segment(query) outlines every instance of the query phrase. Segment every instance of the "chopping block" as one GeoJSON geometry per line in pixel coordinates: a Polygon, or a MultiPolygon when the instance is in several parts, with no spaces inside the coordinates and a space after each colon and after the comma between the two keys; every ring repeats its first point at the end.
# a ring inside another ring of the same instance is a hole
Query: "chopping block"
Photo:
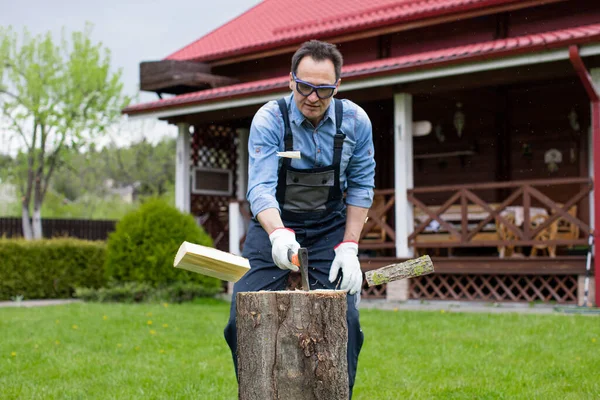
{"type": "Polygon", "coordinates": [[[238,292],[236,299],[238,376],[239,380],[238,391],[240,400],[284,399],[289,400],[327,400],[348,399],[349,395],[347,356],[348,331],[346,318],[347,308],[346,292],[339,290],[298,291],[276,291],[238,292]]]}

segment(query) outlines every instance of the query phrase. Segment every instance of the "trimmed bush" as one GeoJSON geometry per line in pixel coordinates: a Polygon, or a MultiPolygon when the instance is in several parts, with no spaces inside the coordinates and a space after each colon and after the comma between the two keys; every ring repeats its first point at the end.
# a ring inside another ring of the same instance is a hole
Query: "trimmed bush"
{"type": "Polygon", "coordinates": [[[150,199],[141,205],[139,209],[128,214],[117,223],[115,231],[109,235],[105,265],[106,278],[117,283],[137,282],[150,284],[154,288],[171,285],[180,282],[191,282],[203,285],[210,294],[221,289],[221,281],[216,279],[173,267],[173,261],[176,253],[183,240],[207,246],[212,246],[212,240],[203,228],[199,227],[192,216],[181,212],[161,199],[150,199]]]}
{"type": "Polygon", "coordinates": [[[85,301],[104,302],[121,302],[126,303],[141,302],[147,300],[149,296],[154,290],[151,285],[145,283],[129,282],[124,284],[111,285],[108,287],[103,287],[98,289],[90,288],[77,288],[76,291],[75,296],[85,301]]]}
{"type": "Polygon", "coordinates": [[[76,289],[75,296],[85,301],[98,302],[121,302],[128,303],[151,302],[164,302],[179,303],[187,301],[191,301],[198,298],[215,296],[221,289],[217,287],[208,287],[204,284],[189,282],[177,282],[170,285],[157,288],[153,287],[147,283],[129,282],[121,284],[113,284],[108,287],[96,289],[92,288],[80,288],[76,289]]]}
{"type": "Polygon", "coordinates": [[[71,298],[76,287],[86,287],[97,288],[106,284],[103,268],[106,247],[105,243],[65,238],[28,241],[21,239],[12,239],[0,238],[0,300],[6,301],[18,296],[28,299],[71,298]]]}

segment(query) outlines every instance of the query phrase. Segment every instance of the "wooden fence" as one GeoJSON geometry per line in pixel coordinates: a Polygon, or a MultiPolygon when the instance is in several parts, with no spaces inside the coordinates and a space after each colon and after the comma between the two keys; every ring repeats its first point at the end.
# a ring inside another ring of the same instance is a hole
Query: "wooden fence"
{"type": "MultiPolygon", "coordinates": [[[[106,240],[110,232],[115,230],[116,220],[98,220],[76,219],[55,219],[47,218],[42,220],[42,228],[43,236],[47,238],[58,237],[72,237],[89,240],[106,240]]],[[[9,238],[22,237],[23,235],[21,218],[17,217],[5,217],[0,219],[0,236],[4,236],[9,238]]]]}

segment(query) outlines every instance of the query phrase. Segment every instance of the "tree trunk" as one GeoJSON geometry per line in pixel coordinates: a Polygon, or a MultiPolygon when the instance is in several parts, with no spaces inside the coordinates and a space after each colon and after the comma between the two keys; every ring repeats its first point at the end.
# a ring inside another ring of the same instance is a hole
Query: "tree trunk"
{"type": "Polygon", "coordinates": [[[41,210],[39,205],[38,207],[34,208],[32,223],[33,231],[33,238],[36,239],[42,239],[43,237],[42,227],[41,210]]]}
{"type": "Polygon", "coordinates": [[[348,399],[349,393],[347,358],[347,346],[348,336],[346,315],[347,314],[346,291],[319,290],[309,291],[241,292],[237,294],[237,319],[239,400],[327,400],[348,399]]]}
{"type": "Polygon", "coordinates": [[[23,235],[26,240],[31,240],[33,237],[31,222],[30,220],[28,207],[24,205],[22,205],[22,223],[23,235]]]}

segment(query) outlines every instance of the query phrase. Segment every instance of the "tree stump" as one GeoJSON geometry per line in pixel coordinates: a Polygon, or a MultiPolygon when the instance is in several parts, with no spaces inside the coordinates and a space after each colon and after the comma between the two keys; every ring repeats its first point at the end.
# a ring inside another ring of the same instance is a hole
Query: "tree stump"
{"type": "Polygon", "coordinates": [[[347,358],[347,312],[346,291],[316,290],[312,291],[279,291],[239,292],[236,298],[238,376],[239,377],[239,400],[269,400],[273,399],[294,400],[325,400],[348,399],[349,393],[347,358]]]}

